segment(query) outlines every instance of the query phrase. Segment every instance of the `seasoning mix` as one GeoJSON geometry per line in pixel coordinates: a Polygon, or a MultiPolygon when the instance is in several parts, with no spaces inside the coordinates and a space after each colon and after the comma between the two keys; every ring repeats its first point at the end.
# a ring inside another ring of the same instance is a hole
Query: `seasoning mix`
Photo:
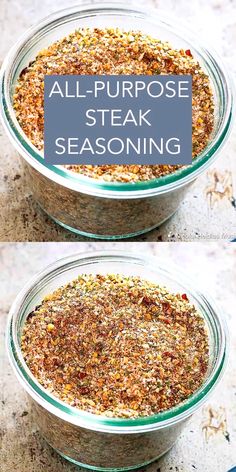
{"type": "Polygon", "coordinates": [[[69,405],[88,412],[109,417],[132,418],[151,415],[168,409],[184,401],[201,386],[207,374],[209,359],[208,336],[204,319],[194,306],[190,302],[186,294],[172,293],[165,288],[135,276],[126,277],[118,274],[96,275],[83,275],[45,297],[41,304],[27,317],[21,339],[21,347],[25,361],[34,376],[45,389],[69,405]]]}
{"type": "MultiPolygon", "coordinates": [[[[44,111],[43,106],[44,76],[54,74],[100,75],[105,74],[138,74],[150,75],[161,74],[192,74],[192,128],[193,158],[203,151],[210,139],[214,123],[214,102],[209,78],[193,56],[190,49],[184,50],[173,49],[170,44],[154,38],[139,31],[123,31],[117,28],[93,29],[81,28],[68,36],[59,40],[40,52],[32,63],[21,72],[13,98],[14,109],[20,125],[29,139],[39,150],[43,150],[44,111]]],[[[89,177],[106,181],[131,182],[150,180],[176,171],[181,166],[161,165],[107,165],[101,166],[77,165],[75,166],[67,166],[69,170],[85,175],[89,177]]]]}

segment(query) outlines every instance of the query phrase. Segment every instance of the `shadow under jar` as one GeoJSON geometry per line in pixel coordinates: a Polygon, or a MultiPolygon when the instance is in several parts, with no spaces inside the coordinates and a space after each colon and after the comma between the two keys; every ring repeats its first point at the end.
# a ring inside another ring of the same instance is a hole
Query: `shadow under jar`
{"type": "Polygon", "coordinates": [[[150,463],[166,453],[174,444],[189,417],[201,406],[220,379],[225,365],[226,349],[226,328],[217,308],[211,300],[191,287],[182,275],[174,270],[168,270],[150,260],[119,252],[103,251],[69,257],[58,261],[34,277],[20,293],[11,308],[7,336],[7,344],[10,359],[17,377],[28,394],[39,430],[48,443],[63,457],[76,464],[94,470],[114,470],[119,471],[137,468],[150,463]],[[137,276],[166,287],[173,292],[186,293],[189,299],[203,316],[206,324],[209,340],[209,363],[207,375],[201,387],[183,402],[172,408],[154,415],[134,418],[111,418],[82,411],[62,402],[45,390],[33,376],[25,362],[20,348],[21,334],[27,317],[42,301],[45,296],[82,274],[99,274],[115,273],[127,276],[137,276]]]}
{"type": "Polygon", "coordinates": [[[26,168],[26,173],[29,179],[29,186],[35,199],[46,213],[59,224],[73,232],[91,237],[109,239],[120,239],[144,233],[160,225],[174,214],[191,184],[214,160],[228,133],[232,119],[232,94],[226,72],[217,55],[213,55],[199,43],[198,38],[182,28],[178,28],[174,22],[152,11],[145,11],[112,4],[95,5],[83,5],[63,10],[45,19],[29,30],[12,49],[3,64],[1,74],[1,88],[2,92],[1,107],[3,122],[11,140],[21,156],[26,168]],[[191,49],[192,54],[199,62],[202,68],[209,76],[214,95],[215,111],[215,125],[210,141],[202,153],[195,158],[192,165],[182,168],[171,174],[151,180],[130,183],[101,181],[69,171],[62,167],[51,166],[45,163],[42,155],[30,142],[21,129],[15,115],[12,105],[12,96],[20,73],[36,56],[39,51],[79,28],[84,27],[120,27],[127,30],[139,30],[161,40],[170,42],[173,48],[191,49]]]}

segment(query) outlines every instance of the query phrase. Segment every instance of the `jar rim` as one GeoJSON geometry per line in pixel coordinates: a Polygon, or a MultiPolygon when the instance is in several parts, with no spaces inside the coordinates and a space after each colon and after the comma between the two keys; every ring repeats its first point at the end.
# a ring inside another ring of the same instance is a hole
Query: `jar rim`
{"type": "Polygon", "coordinates": [[[231,81],[217,53],[206,48],[200,44],[197,37],[185,27],[178,28],[175,22],[170,20],[167,16],[163,16],[154,9],[134,8],[123,4],[97,3],[93,4],[89,3],[74,7],[63,9],[46,17],[36,25],[27,30],[10,51],[3,64],[0,75],[0,83],[2,92],[1,109],[4,126],[14,146],[29,164],[45,176],[61,185],[86,194],[104,196],[109,195],[109,198],[127,198],[144,197],[163,193],[191,182],[209,166],[217,156],[218,152],[222,147],[232,125],[233,95],[231,81]],[[41,35],[65,21],[75,17],[82,18],[87,15],[106,14],[135,15],[144,21],[152,21],[172,31],[180,38],[184,37],[188,43],[201,57],[204,64],[208,64],[210,70],[222,100],[221,118],[216,135],[209,143],[201,154],[195,158],[192,165],[180,169],[168,175],[146,181],[130,182],[126,183],[120,182],[107,182],[98,180],[68,171],[59,166],[54,166],[46,164],[41,154],[25,135],[17,121],[11,102],[11,78],[12,70],[18,60],[18,54],[29,45],[34,37],[40,33],[41,35]]]}
{"type": "Polygon", "coordinates": [[[227,328],[226,323],[218,308],[209,296],[205,297],[203,293],[195,289],[193,284],[189,283],[189,278],[183,276],[181,272],[173,266],[169,269],[165,269],[164,262],[158,264],[149,256],[144,257],[137,256],[133,253],[128,253],[114,249],[113,251],[97,251],[75,254],[58,260],[43,270],[37,273],[23,288],[14,301],[10,310],[7,331],[7,349],[10,361],[17,376],[24,388],[35,401],[49,411],[67,422],[93,430],[106,432],[121,433],[135,433],[160,429],[176,423],[190,416],[205,400],[222,377],[227,355],[227,328]],[[150,270],[168,277],[184,286],[187,293],[191,294],[201,308],[201,312],[204,318],[214,329],[217,340],[214,346],[214,364],[211,371],[200,388],[184,401],[174,407],[162,412],[149,416],[125,419],[121,418],[109,418],[101,415],[97,415],[80,410],[61,401],[49,393],[35,378],[26,364],[23,357],[18,339],[19,335],[19,328],[18,324],[33,297],[32,293],[35,288],[39,288],[43,281],[46,285],[52,277],[56,277],[67,270],[83,265],[98,263],[103,261],[113,262],[117,261],[141,265],[150,270]]]}

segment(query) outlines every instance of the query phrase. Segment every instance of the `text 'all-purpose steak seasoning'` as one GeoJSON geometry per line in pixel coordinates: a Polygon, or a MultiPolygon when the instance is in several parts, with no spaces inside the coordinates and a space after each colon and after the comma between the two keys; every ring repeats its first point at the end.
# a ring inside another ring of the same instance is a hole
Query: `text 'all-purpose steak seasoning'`
{"type": "Polygon", "coordinates": [[[185,400],[201,386],[207,374],[209,359],[209,351],[208,336],[205,321],[194,305],[190,303],[186,294],[173,294],[163,287],[137,277],[127,277],[115,274],[101,275],[83,275],[45,297],[40,306],[36,307],[26,320],[21,339],[21,347],[25,361],[33,375],[46,390],[71,406],[99,415],[111,417],[129,417],[148,416],[169,409],[185,400]]]}
{"type": "MultiPolygon", "coordinates": [[[[203,70],[197,60],[193,57],[190,49],[184,50],[173,49],[170,44],[154,38],[138,31],[123,31],[117,28],[97,29],[82,28],[59,40],[40,52],[32,63],[21,72],[13,98],[14,109],[21,128],[30,140],[39,150],[43,151],[44,113],[43,103],[44,89],[44,76],[53,74],[94,75],[129,75],[188,74],[192,76],[192,132],[193,158],[199,155],[205,148],[210,140],[214,124],[214,102],[209,77],[203,70]]],[[[101,166],[81,165],[66,166],[71,170],[89,177],[106,181],[132,182],[149,180],[172,173],[180,167],[175,165],[105,165],[101,166]]]]}

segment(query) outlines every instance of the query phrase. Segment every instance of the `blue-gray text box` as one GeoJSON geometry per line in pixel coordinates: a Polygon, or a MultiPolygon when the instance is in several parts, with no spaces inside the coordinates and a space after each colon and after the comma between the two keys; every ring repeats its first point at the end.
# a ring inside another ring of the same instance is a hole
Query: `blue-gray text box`
{"type": "Polygon", "coordinates": [[[187,165],[192,163],[192,77],[188,75],[180,75],[133,76],[122,75],[110,76],[53,75],[45,77],[44,102],[44,155],[47,163],[56,165],[73,164],[89,164],[94,165],[117,164],[183,164],[187,165]]]}

